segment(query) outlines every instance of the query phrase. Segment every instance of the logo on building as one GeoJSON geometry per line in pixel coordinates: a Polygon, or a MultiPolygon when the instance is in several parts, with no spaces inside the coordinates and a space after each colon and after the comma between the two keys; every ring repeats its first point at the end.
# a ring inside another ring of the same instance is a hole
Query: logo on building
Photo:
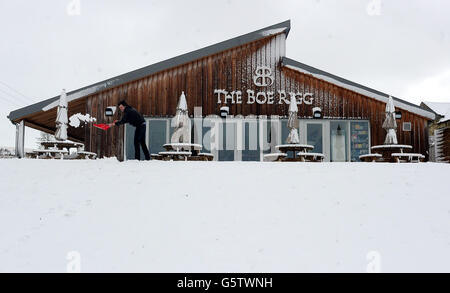
{"type": "Polygon", "coordinates": [[[258,66],[255,71],[255,76],[253,76],[253,80],[255,85],[259,87],[271,86],[273,84],[274,80],[273,76],[272,75],[272,69],[266,66],[258,66]]]}

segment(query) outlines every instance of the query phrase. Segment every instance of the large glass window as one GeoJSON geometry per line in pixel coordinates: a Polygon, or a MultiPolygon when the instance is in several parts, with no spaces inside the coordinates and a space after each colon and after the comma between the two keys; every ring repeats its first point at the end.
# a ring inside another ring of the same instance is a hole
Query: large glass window
{"type": "Polygon", "coordinates": [[[359,158],[360,155],[369,154],[369,123],[364,121],[358,122],[360,121],[350,122],[351,140],[351,161],[354,162],[360,161],[359,158]]]}
{"type": "MultiPolygon", "coordinates": [[[[288,120],[289,119],[282,119],[281,122],[281,144],[286,144],[286,142],[290,132],[287,126],[288,120]]],[[[288,158],[293,158],[293,152],[288,152],[288,158]]]]}
{"type": "Polygon", "coordinates": [[[348,121],[340,121],[338,122],[334,121],[330,123],[330,144],[331,162],[343,162],[347,161],[347,129],[348,121]]]}
{"type": "Polygon", "coordinates": [[[274,134],[275,136],[276,131],[273,131],[274,126],[275,128],[275,123],[272,123],[272,120],[267,118],[268,119],[264,119],[260,120],[261,122],[261,127],[262,143],[261,147],[263,151],[263,154],[268,154],[272,151],[271,147],[274,143],[272,140],[272,136],[273,132],[275,132],[274,134]]]}
{"type": "MultiPolygon", "coordinates": [[[[125,123],[126,131],[126,141],[125,139],[126,145],[126,159],[129,160],[134,160],[135,158],[134,138],[135,132],[135,127],[127,123],[126,125],[125,123]]],[[[140,152],[141,152],[140,156],[141,160],[145,160],[145,157],[143,153],[142,148],[140,148],[140,152]]]]}
{"type": "Polygon", "coordinates": [[[235,156],[236,142],[236,122],[231,119],[223,119],[221,124],[219,122],[219,140],[218,161],[234,161],[235,156]]]}
{"type": "Polygon", "coordinates": [[[242,161],[260,161],[259,130],[259,126],[258,119],[254,118],[250,119],[243,119],[242,128],[243,126],[243,140],[242,161]]]}
{"type": "Polygon", "coordinates": [[[310,145],[314,146],[314,148],[311,152],[319,153],[323,153],[323,130],[322,124],[314,124],[308,123],[307,126],[307,144],[310,145]]]}
{"type": "Polygon", "coordinates": [[[149,145],[148,143],[150,153],[152,154],[156,154],[160,152],[165,150],[162,146],[167,143],[168,139],[167,132],[167,126],[169,122],[168,119],[150,119],[149,122],[149,130],[148,128],[149,133],[148,138],[149,136],[149,145]]]}

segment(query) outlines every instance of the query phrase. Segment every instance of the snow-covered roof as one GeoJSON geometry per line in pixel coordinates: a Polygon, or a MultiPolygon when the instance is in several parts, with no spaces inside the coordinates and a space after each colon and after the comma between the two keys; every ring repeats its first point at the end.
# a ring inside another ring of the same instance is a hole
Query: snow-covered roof
{"type": "MultiPolygon", "coordinates": [[[[131,82],[167,69],[175,67],[224,51],[277,34],[283,33],[288,36],[291,26],[290,19],[283,22],[231,39],[191,52],[163,61],[120,75],[73,91],[67,93],[67,98],[68,102],[82,98],[125,83],[131,82]]],[[[7,116],[12,122],[28,115],[43,111],[47,111],[58,106],[59,95],[57,96],[13,111],[7,116]]]]}
{"type": "Polygon", "coordinates": [[[444,122],[450,120],[450,103],[448,102],[423,102],[426,106],[438,115],[442,117],[439,122],[444,122]]]}
{"type": "MultiPolygon", "coordinates": [[[[384,93],[340,77],[316,68],[291,59],[283,56],[282,62],[282,66],[306,74],[311,75],[316,78],[329,82],[333,84],[360,94],[380,101],[384,103],[388,103],[390,95],[384,93]]],[[[429,111],[420,107],[420,106],[398,98],[393,97],[394,102],[394,106],[427,118],[434,120],[435,118],[435,113],[429,111]]]]}

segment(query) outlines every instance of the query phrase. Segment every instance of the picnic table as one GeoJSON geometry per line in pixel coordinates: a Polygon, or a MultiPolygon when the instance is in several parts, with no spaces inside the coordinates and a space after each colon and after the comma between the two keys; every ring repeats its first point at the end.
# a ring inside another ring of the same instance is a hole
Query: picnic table
{"type": "Polygon", "coordinates": [[[424,160],[425,156],[421,154],[417,153],[412,153],[404,152],[411,150],[413,146],[409,145],[391,144],[393,145],[379,145],[371,147],[371,151],[376,151],[376,153],[373,153],[359,156],[359,159],[364,162],[391,162],[404,163],[419,162],[424,160]]]}
{"type": "Polygon", "coordinates": [[[75,142],[65,141],[44,141],[40,143],[43,149],[37,149],[27,153],[27,157],[32,158],[46,159],[57,158],[72,160],[73,159],[96,159],[97,155],[96,153],[84,151],[84,144],[75,142]],[[70,148],[75,148],[78,150],[70,155],[70,153],[70,148]]]}
{"type": "Polygon", "coordinates": [[[160,152],[157,154],[151,154],[151,158],[157,160],[170,161],[168,160],[181,161],[211,161],[214,159],[214,155],[209,153],[201,153],[202,145],[198,144],[188,143],[170,143],[162,145],[166,151],[160,152]]]}
{"type": "Polygon", "coordinates": [[[69,154],[68,151],[64,150],[44,149],[41,149],[37,150],[33,150],[32,152],[28,152],[26,155],[30,158],[43,159],[62,159],[69,154]]]}
{"type": "Polygon", "coordinates": [[[40,143],[44,148],[45,149],[50,149],[52,148],[60,150],[67,149],[68,153],[69,152],[71,148],[77,148],[77,150],[79,150],[84,147],[84,144],[80,143],[73,142],[67,141],[45,141],[40,143]]]}
{"type": "Polygon", "coordinates": [[[421,154],[417,153],[393,153],[391,156],[395,159],[397,163],[406,162],[410,163],[414,163],[414,162],[418,163],[425,158],[425,156],[421,154]]]}
{"type": "Polygon", "coordinates": [[[197,156],[200,152],[202,149],[202,145],[198,144],[188,143],[169,143],[162,146],[168,151],[189,151],[191,152],[193,156],[197,156]]]}
{"type": "Polygon", "coordinates": [[[275,149],[282,153],[284,153],[288,154],[288,152],[292,152],[293,154],[293,158],[286,158],[283,160],[290,161],[301,161],[302,157],[297,158],[298,153],[306,153],[309,151],[314,149],[314,146],[305,144],[285,144],[283,145],[279,145],[275,146],[275,149]]]}
{"type": "Polygon", "coordinates": [[[377,161],[388,162],[396,162],[396,159],[392,157],[393,152],[394,153],[405,153],[405,151],[408,151],[412,149],[412,145],[409,145],[391,144],[393,145],[379,145],[371,147],[371,150],[376,153],[380,154],[383,156],[381,158],[377,159],[377,161]]]}

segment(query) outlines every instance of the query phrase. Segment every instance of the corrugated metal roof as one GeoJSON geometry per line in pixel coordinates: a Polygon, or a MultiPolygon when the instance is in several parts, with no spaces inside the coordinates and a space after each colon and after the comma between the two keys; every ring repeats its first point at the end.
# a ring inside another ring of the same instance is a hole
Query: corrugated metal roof
{"type": "MultiPolygon", "coordinates": [[[[359,93],[366,96],[373,98],[386,103],[390,95],[379,91],[362,85],[343,78],[324,71],[305,64],[291,59],[283,56],[282,62],[282,66],[304,73],[313,75],[315,77],[359,93]]],[[[430,119],[435,119],[435,114],[420,107],[420,106],[393,96],[394,101],[394,105],[403,109],[430,119]]]]}
{"type": "MultiPolygon", "coordinates": [[[[67,93],[68,100],[71,101],[126,83],[151,75],[158,72],[185,64],[195,60],[199,59],[249,43],[266,37],[284,32],[288,36],[291,26],[290,20],[282,22],[235,38],[188,53],[157,63],[114,77],[107,80],[90,85],[67,93]]],[[[39,112],[45,109],[53,108],[53,104],[60,98],[57,96],[11,112],[8,117],[12,122],[26,116],[39,112]]]]}

